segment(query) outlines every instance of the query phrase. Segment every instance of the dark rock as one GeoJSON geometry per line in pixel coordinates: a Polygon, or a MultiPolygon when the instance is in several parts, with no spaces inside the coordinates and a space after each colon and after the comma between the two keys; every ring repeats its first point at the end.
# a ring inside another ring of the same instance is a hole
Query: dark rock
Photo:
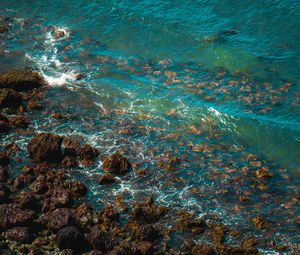
{"type": "Polygon", "coordinates": [[[0,228],[4,228],[5,229],[20,226],[30,226],[32,223],[34,219],[34,214],[32,211],[28,210],[22,210],[17,208],[12,205],[0,205],[0,228]]]}
{"type": "Polygon", "coordinates": [[[0,182],[5,182],[7,181],[9,177],[8,172],[8,167],[4,166],[1,166],[0,164],[0,182]]]}
{"type": "Polygon", "coordinates": [[[99,184],[101,185],[105,185],[112,184],[116,182],[115,176],[112,174],[104,174],[103,176],[102,174],[98,180],[99,184]]]}
{"type": "Polygon", "coordinates": [[[81,149],[80,154],[80,156],[79,154],[81,160],[91,160],[98,156],[99,154],[98,150],[87,144],[85,144],[81,149]]]}
{"type": "Polygon", "coordinates": [[[43,133],[39,134],[35,137],[31,139],[27,146],[27,149],[29,153],[29,155],[34,161],[41,162],[45,161],[49,162],[53,162],[57,163],[61,161],[62,153],[61,149],[62,139],[60,136],[50,133],[43,133]]]}
{"type": "Polygon", "coordinates": [[[80,142],[74,139],[70,138],[64,138],[63,141],[64,152],[64,156],[70,156],[75,158],[75,157],[79,156],[81,151],[81,147],[80,142]]]}
{"type": "Polygon", "coordinates": [[[39,73],[29,70],[14,70],[3,73],[0,74],[0,88],[8,88],[13,89],[17,91],[26,91],[43,86],[47,83],[45,81],[39,73]]]}
{"type": "Polygon", "coordinates": [[[6,153],[2,152],[0,152],[0,165],[3,166],[7,166],[10,162],[10,160],[6,153]]]}
{"type": "Polygon", "coordinates": [[[77,228],[73,226],[69,226],[71,227],[66,227],[59,230],[57,234],[57,244],[60,249],[71,249],[75,251],[75,252],[79,252],[87,249],[87,241],[77,228]]]}
{"type": "Polygon", "coordinates": [[[12,89],[1,89],[0,87],[0,106],[1,108],[5,108],[10,107],[15,108],[22,104],[22,97],[20,93],[12,89]]]}
{"type": "Polygon", "coordinates": [[[194,234],[200,234],[204,232],[206,224],[205,223],[204,219],[200,218],[198,218],[194,219],[192,214],[186,213],[182,215],[181,216],[178,223],[178,227],[183,230],[187,232],[191,232],[194,234]]]}
{"type": "Polygon", "coordinates": [[[1,114],[0,115],[0,133],[5,133],[9,131],[10,129],[10,124],[8,118],[1,114]]]}
{"type": "Polygon", "coordinates": [[[27,128],[29,124],[28,120],[23,116],[14,116],[16,117],[12,117],[10,120],[11,125],[17,128],[27,128]]]}
{"type": "Polygon", "coordinates": [[[46,216],[47,226],[50,230],[55,231],[57,231],[63,227],[72,226],[76,225],[76,221],[71,210],[67,208],[58,208],[46,216]]]}
{"type": "Polygon", "coordinates": [[[0,25],[0,34],[7,33],[8,33],[9,29],[6,27],[2,25],[0,25]]]}
{"type": "Polygon", "coordinates": [[[16,142],[13,142],[9,144],[4,148],[7,150],[8,155],[12,155],[18,152],[20,149],[16,142]]]}
{"type": "Polygon", "coordinates": [[[27,106],[29,110],[41,110],[43,107],[42,103],[41,105],[37,100],[34,99],[32,99],[28,101],[27,106]]]}
{"type": "Polygon", "coordinates": [[[235,35],[238,33],[234,30],[225,30],[221,32],[223,35],[232,36],[230,35],[235,35]]]}
{"type": "Polygon", "coordinates": [[[9,188],[7,187],[8,186],[2,183],[0,183],[0,204],[5,203],[9,200],[9,196],[11,192],[9,188]]]}
{"type": "Polygon", "coordinates": [[[11,229],[6,232],[6,238],[10,240],[15,241],[22,244],[25,243],[31,243],[33,239],[33,235],[31,230],[27,227],[16,227],[11,229]]]}
{"type": "Polygon", "coordinates": [[[103,164],[103,168],[104,170],[112,173],[118,175],[123,175],[127,173],[131,167],[131,165],[127,158],[122,155],[118,154],[114,154],[105,158],[103,164]]]}
{"type": "Polygon", "coordinates": [[[94,249],[97,249],[103,252],[106,252],[112,249],[116,244],[116,243],[110,233],[100,230],[99,226],[98,225],[94,225],[96,226],[92,227],[88,236],[88,240],[94,249]]]}
{"type": "Polygon", "coordinates": [[[192,255],[215,255],[217,254],[214,248],[206,244],[201,244],[194,246],[194,247],[192,251],[192,255]]]}
{"type": "Polygon", "coordinates": [[[72,168],[77,166],[77,162],[75,158],[71,156],[65,156],[62,161],[61,164],[63,167],[68,168],[72,168]]]}

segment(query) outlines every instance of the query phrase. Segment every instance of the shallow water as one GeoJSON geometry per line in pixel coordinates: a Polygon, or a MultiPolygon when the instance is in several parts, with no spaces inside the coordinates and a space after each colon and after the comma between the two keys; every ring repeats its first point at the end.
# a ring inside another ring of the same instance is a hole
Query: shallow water
{"type": "MultiPolygon", "coordinates": [[[[102,155],[119,151],[125,153],[135,165],[135,169],[145,169],[146,175],[142,177],[134,172],[121,179],[121,183],[103,188],[97,185],[94,175],[102,172],[101,164],[90,168],[79,167],[72,175],[86,181],[91,189],[90,200],[101,207],[104,201],[113,201],[116,195],[121,194],[131,203],[148,193],[153,194],[159,202],[192,210],[200,214],[214,213],[223,217],[228,224],[247,233],[255,231],[249,227],[251,214],[263,215],[276,224],[270,233],[254,232],[258,236],[263,235],[281,242],[299,243],[299,231],[293,222],[299,214],[300,124],[300,88],[299,84],[300,50],[300,5],[298,1],[141,1],[128,0],[124,1],[22,1],[0,1],[1,22],[9,26],[10,33],[0,38],[0,71],[23,66],[32,66],[42,72],[53,88],[49,93],[49,109],[33,125],[40,130],[54,130],[60,134],[73,135],[100,148],[102,155]],[[262,166],[267,166],[275,176],[267,181],[256,182],[254,172],[262,166]],[[74,116],[68,121],[55,121],[48,117],[54,111],[66,112],[74,116]],[[49,26],[55,26],[66,31],[66,38],[55,39],[49,26]],[[181,164],[170,171],[164,165],[174,156],[181,158],[181,164]],[[250,196],[250,202],[245,204],[238,202],[241,195],[250,196]],[[78,71],[84,75],[84,79],[76,82],[75,75],[78,71]],[[250,156],[257,153],[258,159],[250,156]]],[[[19,139],[13,133],[10,139],[19,139]]]]}

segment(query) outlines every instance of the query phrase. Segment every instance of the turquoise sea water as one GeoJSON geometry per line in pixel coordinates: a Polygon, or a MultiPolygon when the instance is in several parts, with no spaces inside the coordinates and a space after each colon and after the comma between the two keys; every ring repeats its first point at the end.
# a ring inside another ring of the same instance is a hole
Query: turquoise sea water
{"type": "Polygon", "coordinates": [[[299,214],[300,124],[300,29],[300,2],[291,0],[277,1],[164,1],[158,0],[92,1],[0,1],[0,22],[9,26],[10,33],[0,37],[0,71],[25,66],[32,66],[42,72],[53,88],[49,93],[49,111],[33,124],[41,130],[54,130],[58,133],[76,136],[99,147],[102,153],[124,152],[135,164],[137,169],[144,169],[147,174],[143,177],[133,173],[123,178],[120,183],[106,188],[99,188],[92,176],[102,172],[101,164],[88,169],[80,168],[73,175],[86,181],[91,186],[90,198],[95,204],[113,200],[115,195],[122,194],[131,202],[150,192],[162,203],[193,210],[200,214],[211,213],[221,214],[232,226],[240,224],[240,229],[247,231],[251,214],[260,214],[277,223],[269,237],[280,236],[278,241],[295,243],[299,242],[299,231],[292,223],[299,214]],[[263,183],[269,186],[267,190],[257,190],[260,184],[253,180],[254,173],[262,164],[272,170],[274,177],[263,183]],[[75,115],[70,121],[54,121],[46,117],[56,110],[75,115]],[[166,163],[176,155],[183,162],[171,173],[158,163],[166,163]],[[65,31],[68,36],[56,40],[50,28],[54,26],[65,31]],[[245,194],[251,197],[250,203],[241,206],[238,197],[245,194]],[[85,78],[77,82],[74,75],[80,71],[85,78]],[[245,176],[245,167],[251,168],[245,176]],[[248,154],[257,154],[258,158],[252,157],[248,154]]]}

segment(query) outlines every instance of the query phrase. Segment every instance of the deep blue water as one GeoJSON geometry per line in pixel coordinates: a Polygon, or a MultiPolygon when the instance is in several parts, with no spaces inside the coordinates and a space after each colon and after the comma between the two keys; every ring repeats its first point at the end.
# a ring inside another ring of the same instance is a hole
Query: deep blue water
{"type": "Polygon", "coordinates": [[[287,228],[287,222],[299,216],[298,202],[292,202],[288,213],[283,205],[299,195],[300,143],[300,29],[300,2],[290,0],[274,1],[190,1],[133,0],[117,1],[0,1],[1,22],[9,26],[10,33],[0,38],[0,71],[23,66],[32,66],[41,71],[53,87],[49,101],[51,112],[58,109],[77,115],[70,122],[55,122],[48,118],[41,118],[34,125],[42,130],[54,130],[59,133],[77,136],[101,148],[103,154],[122,151],[141,169],[146,169],[147,174],[144,178],[133,173],[123,179],[120,185],[100,189],[93,181],[93,175],[102,172],[101,164],[89,169],[79,168],[74,175],[87,180],[91,189],[91,200],[96,204],[106,200],[113,200],[113,195],[122,194],[133,201],[148,192],[156,196],[160,202],[190,209],[200,213],[214,212],[228,218],[228,224],[239,223],[246,228],[249,215],[256,211],[279,223],[272,236],[279,232],[283,241],[299,242],[299,232],[291,234],[294,229],[287,228]],[[257,154],[262,165],[266,165],[276,176],[267,182],[269,189],[257,193],[248,177],[232,185],[235,177],[244,177],[243,167],[250,165],[252,175],[258,168],[246,158],[252,153],[257,154]],[[170,173],[158,166],[157,162],[166,162],[174,156],[180,157],[183,162],[175,172],[170,173]],[[251,202],[240,210],[232,209],[239,205],[238,198],[242,194],[250,194],[251,202]],[[67,37],[58,40],[54,38],[50,25],[66,31],[67,37]],[[84,74],[84,80],[75,81],[75,72],[84,74]],[[124,133],[124,128],[132,130],[130,135],[124,133]],[[225,188],[228,192],[229,199],[222,192],[225,188]]]}

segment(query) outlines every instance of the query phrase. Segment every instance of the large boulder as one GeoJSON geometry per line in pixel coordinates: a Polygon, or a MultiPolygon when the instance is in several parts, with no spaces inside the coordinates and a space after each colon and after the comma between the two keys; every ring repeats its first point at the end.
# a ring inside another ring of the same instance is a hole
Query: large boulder
{"type": "Polygon", "coordinates": [[[0,87],[0,107],[2,108],[13,107],[13,108],[17,107],[22,104],[22,97],[20,93],[12,89],[5,89],[7,88],[1,89],[0,87]]]}
{"type": "Polygon", "coordinates": [[[131,167],[131,165],[127,158],[122,155],[118,154],[112,154],[112,155],[105,158],[103,164],[103,169],[108,172],[118,175],[123,175],[127,173],[131,167]]]}
{"type": "Polygon", "coordinates": [[[58,163],[61,161],[62,155],[61,145],[62,143],[62,137],[59,136],[55,134],[49,133],[42,133],[40,134],[39,134],[35,137],[31,139],[27,146],[27,148],[29,155],[34,161],[38,162],[42,162],[46,161],[47,162],[58,163]]]}
{"type": "Polygon", "coordinates": [[[36,88],[40,87],[46,84],[45,80],[43,78],[39,73],[29,70],[14,70],[3,73],[0,74],[0,88],[8,88],[13,89],[17,91],[27,91],[36,88]]]}
{"type": "Polygon", "coordinates": [[[57,234],[57,244],[58,246],[61,250],[66,249],[71,249],[77,252],[84,251],[87,247],[87,242],[83,235],[81,233],[77,228],[73,226],[68,226],[70,227],[61,228],[57,234]]]}

